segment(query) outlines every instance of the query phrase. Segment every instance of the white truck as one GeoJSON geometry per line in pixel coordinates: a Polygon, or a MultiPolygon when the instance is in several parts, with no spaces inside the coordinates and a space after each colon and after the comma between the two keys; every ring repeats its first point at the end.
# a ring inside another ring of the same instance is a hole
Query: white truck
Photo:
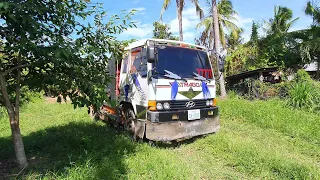
{"type": "Polygon", "coordinates": [[[100,118],[124,126],[130,131],[134,138],[140,137],[153,141],[177,141],[190,138],[197,136],[216,132],[220,129],[219,114],[219,110],[216,104],[216,86],[212,66],[210,62],[207,50],[203,47],[184,42],[170,40],[156,39],[145,39],[130,44],[125,50],[125,56],[121,59],[114,59],[109,62],[109,73],[115,76],[109,85],[110,93],[110,99],[117,101],[117,106],[110,106],[110,104],[105,104],[101,107],[100,118]]]}

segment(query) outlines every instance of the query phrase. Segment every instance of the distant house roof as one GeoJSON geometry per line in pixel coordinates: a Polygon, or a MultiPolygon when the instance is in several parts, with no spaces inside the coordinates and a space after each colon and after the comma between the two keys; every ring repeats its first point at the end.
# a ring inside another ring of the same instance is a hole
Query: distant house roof
{"type": "Polygon", "coordinates": [[[259,76],[260,72],[261,73],[265,76],[269,74],[271,72],[277,71],[280,68],[276,67],[271,67],[269,68],[262,68],[250,71],[248,71],[241,73],[233,75],[226,77],[227,82],[232,83],[236,81],[239,81],[241,79],[246,79],[246,78],[259,76]]]}
{"type": "Polygon", "coordinates": [[[314,63],[307,64],[303,67],[306,71],[310,72],[314,72],[317,71],[317,66],[318,68],[317,63],[318,62],[312,62],[314,63]]]}

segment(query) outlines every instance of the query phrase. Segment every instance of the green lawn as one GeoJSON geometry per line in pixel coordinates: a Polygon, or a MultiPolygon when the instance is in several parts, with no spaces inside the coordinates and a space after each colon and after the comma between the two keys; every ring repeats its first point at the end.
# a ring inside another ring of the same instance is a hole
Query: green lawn
{"type": "MultiPolygon", "coordinates": [[[[24,140],[26,152],[29,159],[30,166],[23,177],[29,179],[263,179],[320,179],[320,115],[287,108],[280,100],[260,101],[251,102],[237,99],[229,99],[218,103],[221,109],[221,130],[216,134],[206,136],[176,147],[168,146],[151,146],[146,143],[137,143],[131,142],[129,137],[123,132],[118,132],[107,127],[102,123],[93,123],[87,115],[86,109],[78,109],[74,110],[70,104],[52,104],[44,102],[31,103],[23,109],[21,115],[21,128],[24,140]]],[[[10,130],[8,120],[3,117],[0,121],[0,161],[6,161],[14,156],[12,143],[10,139],[10,130]]],[[[17,173],[14,169],[12,173],[17,173]]]]}

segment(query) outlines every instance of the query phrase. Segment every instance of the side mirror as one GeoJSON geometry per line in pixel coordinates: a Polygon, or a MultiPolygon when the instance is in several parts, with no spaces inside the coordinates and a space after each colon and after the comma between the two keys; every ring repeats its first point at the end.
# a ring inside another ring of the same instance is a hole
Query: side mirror
{"type": "Polygon", "coordinates": [[[147,55],[146,53],[148,63],[155,63],[156,59],[155,50],[154,46],[148,46],[147,49],[147,53],[146,51],[147,55]]]}
{"type": "Polygon", "coordinates": [[[223,61],[219,61],[219,67],[218,67],[220,72],[224,72],[224,66],[225,62],[223,61]]]}

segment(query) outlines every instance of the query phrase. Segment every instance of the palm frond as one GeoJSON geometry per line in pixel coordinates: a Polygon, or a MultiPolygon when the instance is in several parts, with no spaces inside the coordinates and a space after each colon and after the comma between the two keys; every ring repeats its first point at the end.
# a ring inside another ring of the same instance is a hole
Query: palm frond
{"type": "Polygon", "coordinates": [[[240,31],[241,29],[235,24],[231,21],[224,19],[219,20],[221,21],[226,28],[232,31],[240,31]]]}
{"type": "Polygon", "coordinates": [[[288,31],[296,21],[300,19],[299,17],[297,18],[296,18],[293,20],[287,23],[287,27],[286,31],[288,31]]]}
{"type": "Polygon", "coordinates": [[[199,2],[198,0],[191,0],[191,2],[195,5],[196,9],[196,12],[200,19],[203,19],[204,15],[203,9],[200,7],[199,2]]]}
{"type": "Polygon", "coordinates": [[[211,26],[212,26],[213,21],[212,17],[209,16],[205,18],[199,22],[196,26],[197,30],[198,29],[202,27],[208,28],[206,27],[211,26]]]}
{"type": "Polygon", "coordinates": [[[301,57],[304,61],[309,60],[309,61],[313,59],[312,54],[318,54],[320,51],[320,37],[317,37],[317,38],[307,41],[303,42],[300,47],[300,51],[301,57]]]}
{"type": "Polygon", "coordinates": [[[165,10],[166,11],[167,10],[171,2],[171,0],[164,0],[164,1],[161,11],[160,15],[160,19],[162,19],[162,16],[165,10]]]}

